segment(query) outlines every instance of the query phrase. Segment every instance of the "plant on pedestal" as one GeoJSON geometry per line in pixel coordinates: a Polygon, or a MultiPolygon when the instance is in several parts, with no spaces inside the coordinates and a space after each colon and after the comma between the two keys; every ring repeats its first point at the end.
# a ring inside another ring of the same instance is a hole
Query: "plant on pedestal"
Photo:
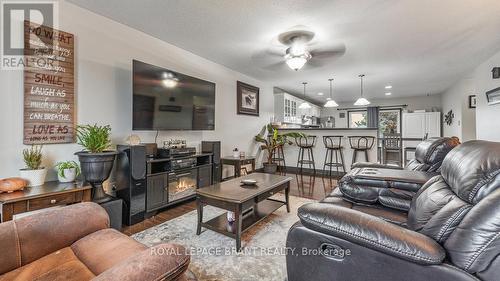
{"type": "Polygon", "coordinates": [[[86,182],[90,183],[93,187],[92,198],[93,202],[102,203],[109,201],[112,198],[104,192],[103,186],[103,182],[109,178],[117,153],[116,151],[108,150],[111,145],[111,137],[110,139],[111,128],[109,125],[101,126],[95,125],[81,125],[77,126],[76,131],[77,143],[84,147],[84,150],[75,153],[79,158],[82,174],[86,182]]]}
{"type": "Polygon", "coordinates": [[[41,167],[42,157],[42,146],[33,145],[28,149],[23,149],[23,159],[25,163],[26,168],[20,170],[20,177],[24,179],[29,183],[26,185],[30,187],[35,186],[39,186],[44,184],[47,172],[45,168],[41,167]]]}
{"type": "Polygon", "coordinates": [[[305,134],[296,132],[291,132],[283,134],[279,134],[279,131],[270,124],[268,124],[262,129],[261,133],[255,136],[255,141],[261,143],[261,149],[267,151],[267,162],[263,163],[264,167],[264,172],[274,174],[277,170],[277,164],[273,159],[275,151],[286,144],[292,145],[294,143],[286,138],[290,138],[305,137],[305,134]]]}

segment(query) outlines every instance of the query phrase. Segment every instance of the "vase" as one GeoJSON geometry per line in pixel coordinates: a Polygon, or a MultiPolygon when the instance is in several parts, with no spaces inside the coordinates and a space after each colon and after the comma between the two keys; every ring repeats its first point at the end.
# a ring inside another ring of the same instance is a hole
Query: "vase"
{"type": "Polygon", "coordinates": [[[75,181],[76,177],[76,169],[74,168],[63,169],[63,176],[61,176],[58,172],[58,178],[59,182],[64,183],[72,182],[75,181]]]}
{"type": "Polygon", "coordinates": [[[264,165],[264,172],[270,174],[275,174],[277,171],[277,164],[275,163],[266,163],[262,164],[264,165]]]}
{"type": "Polygon", "coordinates": [[[104,203],[112,200],[112,197],[106,194],[103,188],[103,182],[109,178],[111,171],[113,167],[114,161],[118,152],[114,151],[106,151],[99,153],[91,153],[84,151],[75,153],[79,158],[82,174],[86,182],[88,182],[93,187],[92,192],[92,201],[98,203],[104,203]]]}
{"type": "Polygon", "coordinates": [[[42,169],[31,170],[27,169],[21,169],[20,172],[20,177],[26,180],[27,182],[27,186],[29,187],[40,186],[44,184],[47,172],[48,171],[44,168],[40,168],[42,169]]]}

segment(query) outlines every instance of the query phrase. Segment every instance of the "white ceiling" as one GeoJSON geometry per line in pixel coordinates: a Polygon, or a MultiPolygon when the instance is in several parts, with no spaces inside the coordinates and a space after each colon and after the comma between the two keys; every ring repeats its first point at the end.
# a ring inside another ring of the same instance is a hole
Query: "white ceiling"
{"type": "Polygon", "coordinates": [[[328,78],[334,77],[334,98],[338,101],[354,101],[359,93],[358,73],[365,73],[365,93],[368,98],[384,98],[384,85],[391,84],[393,97],[414,96],[441,93],[469,71],[500,50],[500,1],[496,0],[291,0],[145,0],[67,0],[77,5],[149,34],[177,46],[235,70],[294,93],[302,93],[302,81],[308,81],[308,94],[320,101],[328,96],[328,78]],[[306,68],[296,73],[284,65],[278,70],[270,70],[264,66],[276,62],[275,60],[263,61],[259,54],[270,48],[278,48],[276,37],[281,33],[303,25],[317,34],[313,41],[318,49],[344,44],[346,49],[342,56],[324,61],[324,65],[318,68],[306,68]],[[325,92],[323,99],[317,96],[317,92],[325,92]]]}

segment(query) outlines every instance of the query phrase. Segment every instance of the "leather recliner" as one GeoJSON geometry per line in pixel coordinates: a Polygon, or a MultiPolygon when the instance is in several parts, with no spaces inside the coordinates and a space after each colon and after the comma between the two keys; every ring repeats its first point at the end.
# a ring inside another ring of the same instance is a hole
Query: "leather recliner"
{"type": "MultiPolygon", "coordinates": [[[[416,148],[415,154],[415,158],[409,161],[409,163],[405,166],[405,170],[432,172],[438,172],[445,157],[451,150],[460,144],[459,140],[457,138],[443,137],[437,138],[430,138],[419,143],[416,148]]],[[[360,162],[352,164],[351,169],[360,168],[376,168],[399,169],[404,169],[398,166],[364,162],[360,162]]]]}
{"type": "Polygon", "coordinates": [[[437,174],[441,167],[442,161],[449,152],[459,144],[458,139],[454,138],[443,137],[441,138],[432,138],[422,142],[417,147],[415,155],[415,159],[411,160],[404,170],[398,167],[373,163],[357,163],[352,166],[355,167],[339,181],[339,188],[343,195],[354,202],[369,204],[381,204],[385,206],[405,211],[409,210],[411,201],[415,194],[420,189],[427,179],[437,174]],[[369,174],[394,174],[398,176],[394,177],[389,177],[382,179],[379,176],[375,178],[370,177],[369,174]],[[400,169],[401,171],[394,172],[394,169],[400,169]]]}
{"type": "Polygon", "coordinates": [[[469,141],[451,151],[444,159],[440,174],[428,181],[413,199],[408,214],[379,206],[366,206],[345,201],[339,193],[335,192],[320,203],[310,203],[299,208],[298,213],[300,220],[289,231],[287,239],[287,268],[289,281],[316,280],[347,280],[354,281],[368,280],[455,281],[492,281],[499,280],[500,272],[500,143],[481,141],[469,141]]]}
{"type": "Polygon", "coordinates": [[[40,281],[51,280],[125,280],[129,281],[166,280],[187,280],[185,274],[190,261],[190,257],[182,246],[171,244],[162,244],[149,248],[129,237],[109,227],[109,217],[105,210],[95,203],[87,202],[47,211],[0,224],[0,280],[35,280],[40,281]]]}

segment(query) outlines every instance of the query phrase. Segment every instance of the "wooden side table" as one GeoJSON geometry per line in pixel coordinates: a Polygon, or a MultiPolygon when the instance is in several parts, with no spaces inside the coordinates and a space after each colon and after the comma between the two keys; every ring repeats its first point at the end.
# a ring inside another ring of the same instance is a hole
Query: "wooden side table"
{"type": "Polygon", "coordinates": [[[71,204],[83,202],[91,200],[91,186],[80,182],[66,183],[61,183],[57,181],[52,181],[50,182],[46,182],[44,185],[35,187],[28,187],[21,191],[17,191],[10,193],[1,193],[0,198],[2,222],[12,220],[13,216],[19,214],[51,207],[71,204]]]}
{"type": "Polygon", "coordinates": [[[251,164],[252,166],[252,172],[256,170],[255,169],[256,163],[255,165],[256,160],[254,156],[236,157],[231,156],[228,156],[221,158],[221,163],[224,165],[229,165],[234,166],[235,175],[236,179],[237,177],[241,177],[241,168],[243,165],[247,165],[251,164]]]}

